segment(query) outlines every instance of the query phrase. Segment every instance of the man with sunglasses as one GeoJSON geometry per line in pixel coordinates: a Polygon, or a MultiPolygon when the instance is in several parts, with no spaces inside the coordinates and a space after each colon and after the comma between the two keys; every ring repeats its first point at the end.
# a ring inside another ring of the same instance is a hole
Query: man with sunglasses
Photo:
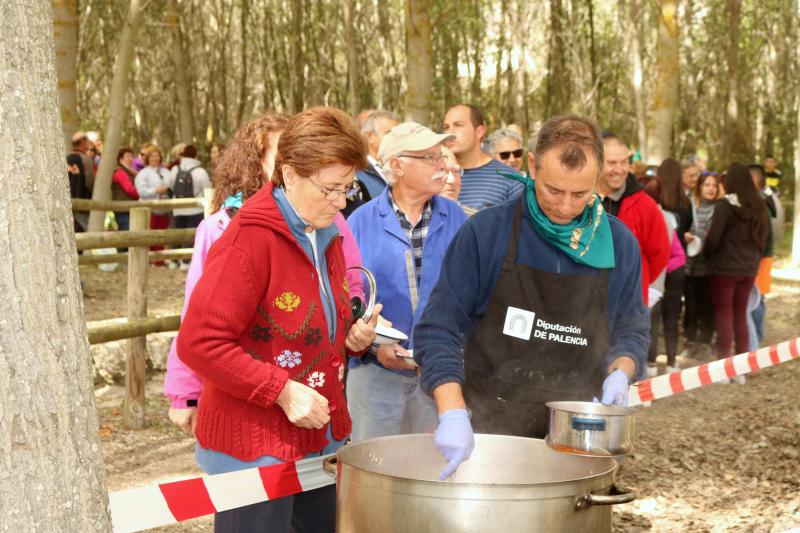
{"type": "MultiPolygon", "coordinates": [[[[383,304],[382,316],[391,322],[393,327],[411,336],[413,328],[422,313],[432,289],[437,280],[445,250],[467,217],[456,202],[439,196],[447,180],[447,169],[440,147],[453,136],[437,134],[418,123],[408,122],[394,127],[382,140],[378,153],[388,187],[378,196],[359,208],[347,219],[362,255],[362,264],[376,276],[377,301],[383,304]]],[[[415,366],[409,362],[412,347],[409,341],[374,348],[362,357],[351,359],[347,385],[348,404],[353,420],[352,440],[356,440],[407,433],[432,432],[438,423],[433,400],[421,391],[415,366]]]]}
{"type": "Polygon", "coordinates": [[[512,168],[496,160],[482,150],[481,144],[487,132],[486,123],[482,113],[477,107],[466,104],[457,104],[449,109],[445,116],[443,127],[444,133],[451,134],[454,138],[446,143],[456,156],[460,165],[464,171],[459,201],[463,204],[476,209],[481,209],[505,202],[520,195],[523,189],[522,185],[501,176],[499,172],[510,172],[512,168]]]}

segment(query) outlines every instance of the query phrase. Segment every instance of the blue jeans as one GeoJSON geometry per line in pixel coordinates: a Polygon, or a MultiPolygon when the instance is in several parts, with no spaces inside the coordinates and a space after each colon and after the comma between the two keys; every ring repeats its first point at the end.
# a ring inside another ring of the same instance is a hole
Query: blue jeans
{"type": "Polygon", "coordinates": [[[766,311],[765,298],[762,294],[759,304],[753,312],[751,313],[755,328],[759,345],[764,340],[765,332],[764,328],[766,311]]]}
{"type": "Polygon", "coordinates": [[[115,212],[114,214],[117,225],[119,231],[129,231],[129,226],[130,216],[129,212],[115,212]]]}
{"type": "Polygon", "coordinates": [[[353,422],[352,437],[353,442],[371,438],[403,434],[433,432],[439,424],[434,400],[422,391],[418,376],[405,376],[380,367],[371,363],[350,368],[347,380],[347,390],[348,406],[353,422]]]}

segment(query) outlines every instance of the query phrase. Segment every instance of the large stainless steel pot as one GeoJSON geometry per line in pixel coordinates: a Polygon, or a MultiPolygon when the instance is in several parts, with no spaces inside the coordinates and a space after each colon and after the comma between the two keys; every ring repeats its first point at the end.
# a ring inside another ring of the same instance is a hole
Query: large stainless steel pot
{"type": "Polygon", "coordinates": [[[632,493],[618,493],[612,485],[617,463],[613,459],[570,456],[553,451],[542,440],[494,435],[477,435],[474,453],[448,481],[440,482],[437,477],[446,464],[434,445],[433,434],[377,438],[344,446],[326,467],[337,474],[337,529],[338,533],[410,532],[477,532],[498,531],[504,533],[537,531],[556,532],[611,532],[611,505],[633,501],[632,493]]]}

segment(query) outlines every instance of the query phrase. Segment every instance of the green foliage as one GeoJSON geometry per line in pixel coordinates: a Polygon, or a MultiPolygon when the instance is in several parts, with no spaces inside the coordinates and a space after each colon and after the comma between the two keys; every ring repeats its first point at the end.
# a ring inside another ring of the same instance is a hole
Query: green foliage
{"type": "MultiPolygon", "coordinates": [[[[563,110],[594,115],[602,127],[614,130],[636,147],[638,137],[632,68],[632,39],[638,39],[643,66],[642,102],[646,111],[653,106],[659,2],[648,0],[431,0],[434,76],[431,106],[436,127],[448,106],[464,100],[482,106],[492,129],[515,121],[530,133],[545,119],[555,97],[564,98],[563,110]],[[561,32],[553,33],[551,6],[561,6],[561,32]],[[561,51],[551,48],[556,36],[564,43],[561,51]]],[[[271,108],[292,111],[320,103],[349,109],[346,4],[329,0],[179,0],[178,8],[191,85],[196,141],[201,148],[225,141],[243,120],[271,108]]],[[[742,160],[760,159],[772,152],[788,175],[797,136],[796,95],[800,86],[796,48],[798,29],[797,0],[741,0],[738,105],[745,146],[733,156],[742,160]]],[[[725,0],[685,0],[680,3],[680,93],[673,144],[675,158],[698,152],[708,158],[711,167],[724,167],[725,121],[728,93],[728,17],[725,0]]],[[[167,148],[177,140],[178,115],[169,31],[164,21],[166,0],[149,1],[132,71],[127,144],[153,140],[167,148]]],[[[404,4],[403,0],[357,0],[355,22],[359,54],[357,100],[363,108],[386,108],[403,114],[406,70],[415,68],[415,58],[405,58],[404,4]]],[[[85,0],[80,3],[79,58],[79,115],[84,129],[104,129],[115,46],[125,17],[124,1],[85,0]]]]}

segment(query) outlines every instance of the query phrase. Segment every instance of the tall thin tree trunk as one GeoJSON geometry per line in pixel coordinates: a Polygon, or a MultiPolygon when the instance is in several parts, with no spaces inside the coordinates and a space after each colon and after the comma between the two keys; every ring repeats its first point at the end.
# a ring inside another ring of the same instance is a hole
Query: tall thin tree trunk
{"type": "Polygon", "coordinates": [[[739,104],[739,81],[740,77],[739,52],[741,9],[739,0],[727,0],[726,5],[728,16],[728,33],[729,37],[727,55],[728,70],[727,83],[728,93],[725,120],[725,134],[723,148],[723,162],[728,165],[738,156],[743,155],[746,145],[740,119],[739,104]]]}
{"type": "MultiPolygon", "coordinates": [[[[503,78],[502,65],[504,57],[508,48],[506,39],[508,14],[508,2],[501,2],[500,8],[499,23],[497,34],[496,50],[494,59],[495,65],[494,82],[492,90],[493,100],[496,104],[502,115],[502,94],[501,96],[503,78]]],[[[509,53],[509,63],[511,58],[509,53]]],[[[512,51],[513,49],[513,41],[512,43],[512,51]]]]}
{"type": "Polygon", "coordinates": [[[250,0],[243,0],[241,3],[240,22],[241,40],[240,58],[241,68],[239,84],[239,98],[238,107],[234,129],[242,124],[247,101],[248,89],[247,91],[248,69],[248,46],[249,38],[247,30],[248,24],[250,0]]]}
{"type": "Polygon", "coordinates": [[[0,180],[0,303],[3,309],[0,331],[0,492],[3,531],[75,532],[80,531],[111,532],[94,400],[91,361],[84,322],[68,190],[64,173],[63,145],[56,81],[51,0],[4,0],[3,21],[8,31],[0,32],[0,61],[4,66],[4,79],[14,81],[0,85],[0,131],[14,133],[3,137],[7,143],[0,156],[0,175],[15,177],[0,180]]]}
{"type": "Polygon", "coordinates": [[[548,65],[547,96],[547,116],[566,114],[569,110],[572,81],[570,77],[566,60],[566,46],[564,36],[564,25],[565,15],[562,0],[550,0],[550,31],[548,65]]]}
{"type": "MultiPolygon", "coordinates": [[[[800,91],[797,91],[795,100],[796,112],[796,125],[794,145],[794,199],[793,208],[794,212],[793,221],[793,236],[791,258],[792,264],[796,266],[800,266],[800,91]]],[[[800,2],[797,3],[796,22],[794,34],[796,42],[796,64],[800,65],[800,2]]]]}
{"type": "Polygon", "coordinates": [[[55,49],[56,71],[58,83],[58,92],[65,146],[68,151],[71,147],[71,136],[78,129],[77,110],[77,80],[78,32],[77,0],[52,0],[53,14],[53,31],[55,39],[55,49]]]}
{"type": "Polygon", "coordinates": [[[304,67],[303,54],[301,49],[302,43],[301,32],[302,28],[303,6],[302,0],[291,0],[291,32],[289,41],[290,53],[289,78],[291,83],[290,96],[290,112],[296,113],[302,110],[304,103],[303,85],[304,73],[304,67]]]}
{"type": "Polygon", "coordinates": [[[591,87],[589,96],[590,112],[591,116],[596,116],[598,108],[600,93],[599,81],[597,73],[596,41],[595,34],[594,9],[594,0],[587,0],[588,14],[588,21],[590,37],[590,52],[589,56],[590,62],[590,67],[591,87]]]}
{"type": "Polygon", "coordinates": [[[678,0],[660,0],[656,83],[652,110],[650,136],[648,140],[648,161],[657,164],[667,158],[672,156],[672,142],[673,128],[678,95],[679,54],[678,43],[679,32],[678,17],[678,0]]]}
{"type": "Polygon", "coordinates": [[[346,29],[345,34],[347,55],[348,75],[348,104],[350,112],[353,117],[357,116],[360,110],[359,93],[359,58],[356,28],[356,0],[348,0],[346,6],[346,29]]]}
{"type": "MultiPolygon", "coordinates": [[[[95,181],[92,196],[92,200],[109,200],[111,196],[111,185],[113,172],[117,164],[116,155],[120,146],[127,119],[125,100],[129,82],[129,75],[138,31],[143,19],[143,2],[139,0],[130,0],[127,18],[120,37],[114,67],[113,77],[109,101],[108,120],[105,136],[104,156],[101,161],[95,181]]],[[[88,231],[103,231],[104,213],[100,211],[91,211],[88,231]]]]}
{"type": "Polygon", "coordinates": [[[512,37],[512,41],[518,54],[519,62],[514,73],[514,89],[511,103],[513,120],[522,127],[524,132],[529,131],[527,108],[525,104],[527,91],[526,84],[527,73],[525,27],[525,22],[527,18],[526,0],[517,0],[515,23],[517,24],[513,24],[512,37]]]}
{"type": "Polygon", "coordinates": [[[432,46],[432,35],[429,0],[406,0],[405,5],[406,48],[407,66],[407,86],[405,105],[407,118],[425,125],[429,124],[431,112],[431,99],[433,75],[432,46]]]}
{"type": "Polygon", "coordinates": [[[194,133],[194,115],[191,97],[191,87],[189,75],[187,69],[187,63],[182,34],[180,29],[178,9],[175,0],[167,0],[166,9],[166,23],[170,31],[171,43],[168,47],[175,77],[175,87],[178,103],[179,125],[179,142],[193,143],[194,133]]]}
{"type": "Polygon", "coordinates": [[[632,81],[636,118],[637,144],[643,160],[647,161],[647,138],[646,117],[643,90],[643,81],[644,77],[642,56],[641,29],[641,0],[632,0],[630,6],[630,28],[626,33],[630,41],[630,47],[631,51],[633,72],[632,73],[632,81]]]}

